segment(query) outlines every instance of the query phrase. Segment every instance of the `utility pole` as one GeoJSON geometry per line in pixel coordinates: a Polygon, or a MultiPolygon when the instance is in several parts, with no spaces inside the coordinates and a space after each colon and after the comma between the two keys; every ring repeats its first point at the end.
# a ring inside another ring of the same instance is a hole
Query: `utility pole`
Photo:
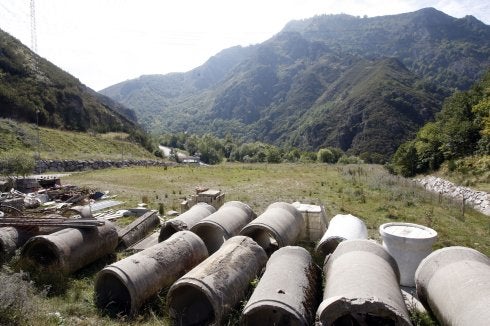
{"type": "Polygon", "coordinates": [[[36,109],[36,120],[37,138],[37,155],[36,159],[39,160],[40,160],[40,139],[39,122],[39,113],[40,111],[37,107],[36,109]]]}
{"type": "Polygon", "coordinates": [[[30,5],[31,25],[31,49],[32,51],[37,53],[37,39],[35,10],[35,2],[34,0],[30,0],[30,5]]]}

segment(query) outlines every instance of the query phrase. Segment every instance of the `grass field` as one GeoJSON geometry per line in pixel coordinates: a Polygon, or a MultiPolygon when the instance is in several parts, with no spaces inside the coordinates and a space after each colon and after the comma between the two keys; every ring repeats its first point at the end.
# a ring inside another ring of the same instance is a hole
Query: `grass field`
{"type": "Polygon", "coordinates": [[[21,151],[29,155],[36,156],[38,149],[41,159],[66,159],[70,160],[83,159],[110,159],[114,160],[125,159],[156,159],[156,157],[139,145],[128,141],[128,134],[122,133],[92,134],[84,132],[74,132],[40,127],[38,130],[35,125],[4,119],[0,119],[0,151],[5,153],[11,151],[21,151]],[[39,144],[38,141],[38,132],[39,130],[39,144]]]}
{"type": "MultiPolygon", "coordinates": [[[[472,247],[487,255],[490,255],[490,218],[467,207],[463,216],[460,203],[440,198],[418,187],[410,180],[388,174],[381,166],[367,165],[280,164],[276,165],[258,164],[223,164],[215,166],[204,167],[182,166],[165,168],[145,167],[93,171],[78,173],[62,179],[62,183],[68,183],[109,191],[125,202],[125,207],[131,207],[142,201],[143,196],[148,198],[150,207],[156,210],[161,202],[167,210],[179,210],[181,199],[194,193],[196,186],[205,186],[226,192],[226,201],[237,200],[248,203],[257,214],[261,214],[269,204],[279,201],[324,204],[329,218],[340,213],[350,213],[364,220],[369,229],[370,238],[379,240],[378,227],[383,223],[393,221],[411,222],[426,225],[436,230],[440,236],[434,248],[456,245],[472,247]]],[[[65,290],[61,294],[44,296],[37,292],[25,298],[29,302],[35,302],[34,308],[26,312],[32,324],[65,325],[113,325],[126,324],[127,320],[111,319],[99,313],[93,303],[93,285],[95,275],[107,262],[100,261],[68,277],[65,290]]],[[[146,305],[140,316],[130,322],[136,325],[164,325],[168,323],[164,304],[165,292],[146,305]]]]}

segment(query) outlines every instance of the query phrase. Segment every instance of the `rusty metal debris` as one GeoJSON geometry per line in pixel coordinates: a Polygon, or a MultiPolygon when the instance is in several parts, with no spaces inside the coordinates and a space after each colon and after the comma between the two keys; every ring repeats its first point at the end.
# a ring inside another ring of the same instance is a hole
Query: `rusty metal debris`
{"type": "Polygon", "coordinates": [[[37,227],[42,226],[61,227],[84,228],[92,228],[104,225],[106,222],[94,219],[77,219],[58,217],[60,218],[52,217],[31,217],[23,216],[16,218],[8,217],[0,218],[0,227],[10,226],[17,227],[37,227]]]}

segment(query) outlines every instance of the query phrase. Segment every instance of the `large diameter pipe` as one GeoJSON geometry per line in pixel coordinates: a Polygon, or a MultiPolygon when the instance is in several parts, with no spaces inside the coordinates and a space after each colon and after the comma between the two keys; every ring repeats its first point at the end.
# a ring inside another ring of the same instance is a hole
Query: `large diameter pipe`
{"type": "Polygon", "coordinates": [[[144,238],[154,230],[160,223],[157,211],[152,210],[152,211],[147,212],[122,229],[118,232],[119,242],[119,247],[125,249],[136,243],[144,238]]]}
{"type": "Polygon", "coordinates": [[[209,256],[205,244],[197,235],[189,231],[179,231],[166,240],[104,268],[97,276],[95,283],[95,303],[98,308],[106,311],[111,315],[134,315],[144,302],[164,288],[168,287],[183,275],[209,256]]]}
{"type": "Polygon", "coordinates": [[[248,224],[240,231],[240,235],[248,236],[255,240],[260,245],[270,254],[279,248],[289,245],[294,245],[298,239],[304,227],[304,219],[301,213],[291,204],[283,202],[277,202],[268,206],[265,212],[248,224]]]}
{"type": "Polygon", "coordinates": [[[490,259],[485,255],[473,249],[455,246],[436,250],[425,258],[420,264],[415,274],[417,294],[421,302],[434,313],[439,322],[444,325],[464,326],[462,325],[483,326],[489,325],[490,319],[490,259]]]}
{"type": "Polygon", "coordinates": [[[179,231],[189,230],[196,224],[209,215],[216,212],[216,210],[213,206],[206,203],[198,203],[193,206],[187,211],[180,215],[165,222],[161,228],[160,233],[158,239],[159,242],[163,241],[167,239],[173,234],[179,231]]]}
{"type": "Polygon", "coordinates": [[[293,246],[286,246],[273,253],[267,263],[265,272],[246,305],[242,313],[241,320],[241,325],[312,325],[314,320],[314,313],[317,306],[317,300],[319,276],[319,268],[314,264],[308,251],[301,247],[293,246]]]}
{"type": "Polygon", "coordinates": [[[220,249],[173,284],[168,293],[167,299],[169,310],[169,314],[174,324],[181,325],[221,325],[227,315],[245,296],[252,280],[259,274],[266,263],[267,256],[264,250],[251,238],[242,236],[235,236],[224,243],[220,249]]]}
{"type": "Polygon", "coordinates": [[[399,274],[396,262],[381,245],[367,240],[347,240],[340,243],[332,255],[327,256],[324,267],[325,284],[323,301],[317,311],[317,319],[320,325],[411,325],[408,312],[399,287],[399,274]]]}
{"type": "Polygon", "coordinates": [[[42,235],[36,236],[28,240],[21,251],[20,264],[28,270],[36,270],[42,272],[58,272],[67,275],[111,253],[113,253],[118,243],[118,238],[117,231],[113,224],[105,220],[105,224],[96,228],[87,228],[83,229],[69,228],[63,229],[49,235],[42,235]]]}
{"type": "Polygon", "coordinates": [[[358,218],[350,214],[345,215],[339,214],[333,217],[330,222],[326,231],[317,245],[315,251],[318,256],[323,259],[335,250],[339,243],[346,240],[367,239],[368,235],[367,228],[364,222],[358,218]]]}
{"type": "Polygon", "coordinates": [[[20,228],[10,227],[0,227],[0,265],[6,262],[12,258],[15,254],[16,249],[24,245],[27,240],[34,235],[35,232],[24,230],[20,228]]]}
{"type": "Polygon", "coordinates": [[[238,235],[242,228],[257,216],[247,204],[237,201],[228,201],[214,213],[205,218],[196,224],[190,230],[198,235],[199,235],[206,245],[210,254],[216,252],[225,241],[233,236],[238,235]]]}

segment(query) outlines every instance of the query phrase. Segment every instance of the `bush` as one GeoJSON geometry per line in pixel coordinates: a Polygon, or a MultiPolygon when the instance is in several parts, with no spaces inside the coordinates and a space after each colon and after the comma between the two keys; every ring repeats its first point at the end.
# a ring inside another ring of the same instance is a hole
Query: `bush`
{"type": "Polygon", "coordinates": [[[35,167],[35,161],[33,157],[22,152],[10,152],[0,155],[0,174],[7,176],[25,176],[32,173],[35,167]]]}

